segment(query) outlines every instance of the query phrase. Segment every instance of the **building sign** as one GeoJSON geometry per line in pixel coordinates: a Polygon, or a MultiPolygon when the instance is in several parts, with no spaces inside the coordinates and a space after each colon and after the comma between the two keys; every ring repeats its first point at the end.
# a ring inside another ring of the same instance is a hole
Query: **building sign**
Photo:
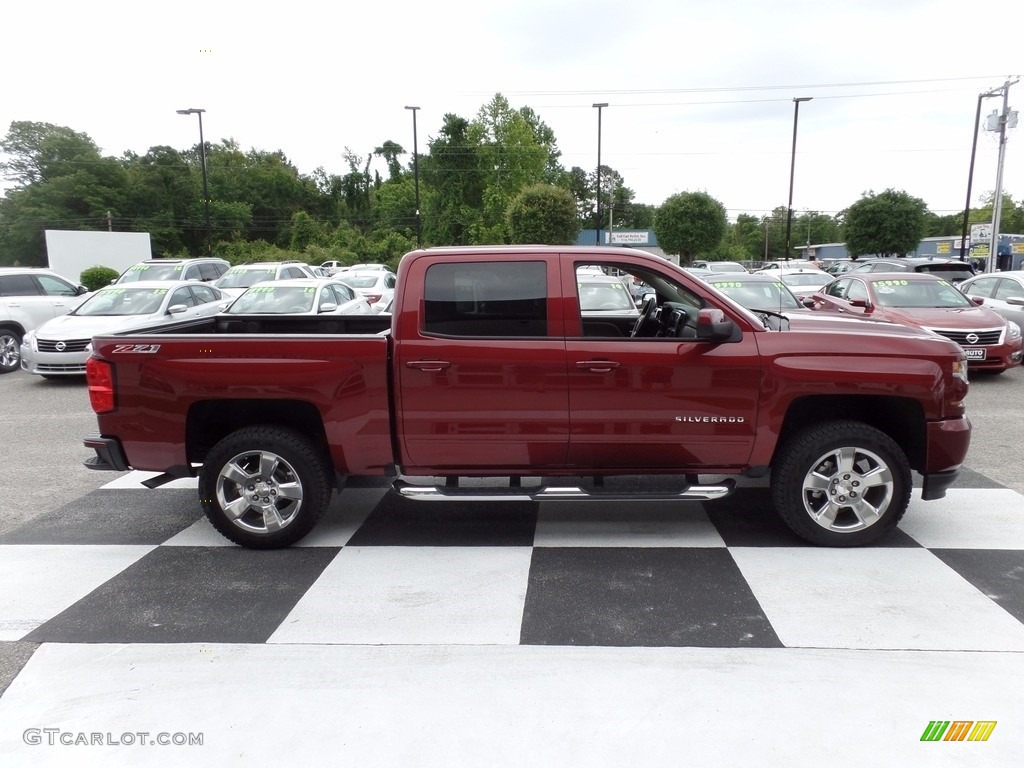
{"type": "Polygon", "coordinates": [[[936,254],[951,254],[951,243],[947,242],[942,242],[937,243],[936,254]]]}
{"type": "Polygon", "coordinates": [[[992,223],[983,223],[981,224],[972,224],[970,234],[970,244],[991,243],[992,223]]]}
{"type": "Polygon", "coordinates": [[[989,249],[989,244],[982,244],[980,245],[976,245],[972,247],[971,252],[972,256],[981,258],[990,256],[989,249]]]}
{"type": "Polygon", "coordinates": [[[611,234],[611,244],[645,245],[650,243],[649,233],[646,231],[613,231],[611,234]]]}
{"type": "Polygon", "coordinates": [[[1011,245],[1011,253],[1016,254],[1020,254],[1024,253],[1024,242],[1012,242],[1011,245]]]}

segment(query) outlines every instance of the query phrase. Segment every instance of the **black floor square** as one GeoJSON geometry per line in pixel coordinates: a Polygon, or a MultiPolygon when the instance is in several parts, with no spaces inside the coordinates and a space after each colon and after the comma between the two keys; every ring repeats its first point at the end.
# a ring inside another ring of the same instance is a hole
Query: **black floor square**
{"type": "Polygon", "coordinates": [[[195,489],[163,489],[159,490],[99,489],[53,511],[40,515],[14,530],[0,536],[0,544],[100,544],[123,545],[146,544],[158,545],[190,526],[203,515],[195,489]]]}
{"type": "Polygon", "coordinates": [[[521,643],[539,645],[746,647],[783,647],[726,548],[534,548],[522,624],[521,643]]]}
{"type": "Polygon", "coordinates": [[[1016,550],[944,549],[937,549],[931,551],[947,565],[956,571],[978,589],[1018,620],[1024,623],[1024,551],[1016,550]]]}
{"type": "Polygon", "coordinates": [[[215,643],[257,643],[266,641],[339,551],[339,548],[292,548],[267,552],[224,547],[162,547],[155,550],[25,637],[29,642],[128,643],[139,642],[166,643],[208,642],[215,643]]]}
{"type": "Polygon", "coordinates": [[[404,499],[396,493],[388,493],[349,541],[349,546],[532,546],[537,519],[537,504],[529,501],[455,501],[451,503],[404,499]]]}

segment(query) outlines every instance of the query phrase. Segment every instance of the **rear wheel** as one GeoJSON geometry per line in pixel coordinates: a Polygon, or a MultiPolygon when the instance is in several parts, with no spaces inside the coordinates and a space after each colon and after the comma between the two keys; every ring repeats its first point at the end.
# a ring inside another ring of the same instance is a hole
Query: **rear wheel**
{"type": "Polygon", "coordinates": [[[807,428],[789,439],[780,450],[772,471],[772,494],[777,511],[789,527],[801,537],[816,544],[841,547],[867,544],[895,528],[908,507],[912,485],[909,462],[900,447],[887,435],[874,427],[856,421],[836,421],[807,428]]]}
{"type": "Polygon", "coordinates": [[[20,354],[21,336],[17,331],[3,327],[0,331],[0,374],[13,372],[18,369],[20,362],[20,354]]]}
{"type": "Polygon", "coordinates": [[[202,508],[212,525],[225,537],[243,546],[262,549],[284,547],[296,542],[310,531],[326,510],[331,496],[329,464],[308,437],[290,429],[273,426],[255,426],[239,430],[222,439],[209,453],[200,473],[200,492],[202,508]]]}

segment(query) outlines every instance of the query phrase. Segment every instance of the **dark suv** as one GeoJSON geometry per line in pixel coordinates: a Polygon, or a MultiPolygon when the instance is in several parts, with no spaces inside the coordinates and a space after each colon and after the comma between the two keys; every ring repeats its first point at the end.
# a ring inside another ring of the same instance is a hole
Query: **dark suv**
{"type": "Polygon", "coordinates": [[[898,258],[875,259],[859,262],[849,270],[847,274],[890,272],[913,272],[933,274],[955,284],[972,277],[975,273],[970,262],[953,259],[939,259],[924,257],[902,257],[898,258]]]}
{"type": "Polygon", "coordinates": [[[126,270],[115,282],[120,283],[148,280],[194,280],[209,282],[219,279],[231,266],[226,259],[212,258],[164,258],[150,259],[134,265],[126,270]]]}

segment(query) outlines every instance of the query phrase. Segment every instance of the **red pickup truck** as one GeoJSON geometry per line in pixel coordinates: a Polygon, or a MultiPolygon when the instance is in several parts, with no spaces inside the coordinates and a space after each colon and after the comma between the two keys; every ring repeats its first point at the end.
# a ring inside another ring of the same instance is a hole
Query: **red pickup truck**
{"type": "Polygon", "coordinates": [[[85,463],[95,469],[158,471],[149,485],[198,474],[201,505],[212,524],[226,537],[249,548],[289,546],[311,530],[347,476],[396,476],[396,491],[414,499],[497,498],[560,499],[617,494],[603,479],[621,475],[675,475],[678,485],[636,496],[711,500],[729,494],[735,480],[702,483],[699,475],[767,475],[777,512],[796,533],[817,545],[864,545],[895,527],[910,501],[913,470],[923,475],[923,499],[941,498],[954,479],[968,449],[971,426],[963,406],[968,387],[965,354],[958,345],[935,334],[890,323],[748,310],[666,260],[636,250],[607,247],[493,246],[418,250],[402,258],[392,316],[240,316],[231,314],[94,339],[87,384],[100,431],[84,440],[97,454],[85,463]],[[640,311],[582,306],[577,275],[592,266],[650,287],[640,311]],[[507,487],[467,487],[459,478],[508,478],[507,487]],[[521,482],[524,477],[545,479],[539,486],[521,482]]]}

